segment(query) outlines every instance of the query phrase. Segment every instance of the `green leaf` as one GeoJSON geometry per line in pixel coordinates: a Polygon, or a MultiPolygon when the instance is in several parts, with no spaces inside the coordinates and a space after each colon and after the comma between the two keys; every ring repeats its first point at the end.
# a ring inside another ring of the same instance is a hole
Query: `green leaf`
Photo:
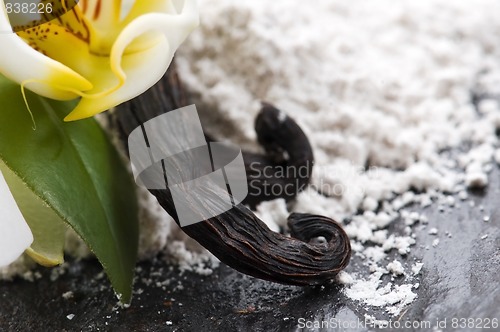
{"type": "Polygon", "coordinates": [[[53,266],[61,264],[64,260],[63,251],[64,247],[66,226],[62,219],[46,204],[37,196],[33,193],[25,183],[0,160],[0,168],[9,187],[24,218],[28,224],[33,234],[34,241],[26,253],[38,263],[45,266],[53,266]]]}
{"type": "Polygon", "coordinates": [[[26,91],[27,101],[33,114],[37,129],[33,130],[33,123],[22,96],[20,87],[0,76],[0,160],[38,197],[77,232],[95,254],[105,269],[116,292],[120,295],[123,302],[130,302],[134,268],[136,260],[138,243],[138,211],[135,193],[135,186],[121,158],[103,131],[94,119],[89,119],[67,123],[61,121],[74,107],[75,103],[51,101],[26,91]]]}

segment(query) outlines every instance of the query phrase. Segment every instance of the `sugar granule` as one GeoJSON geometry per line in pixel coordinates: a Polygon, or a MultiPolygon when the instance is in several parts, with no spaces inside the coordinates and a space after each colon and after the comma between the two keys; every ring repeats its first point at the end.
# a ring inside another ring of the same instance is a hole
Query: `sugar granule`
{"type": "Polygon", "coordinates": [[[404,274],[404,270],[403,266],[400,261],[395,260],[394,261],[388,264],[387,266],[387,270],[393,274],[395,276],[399,276],[404,274]]]}

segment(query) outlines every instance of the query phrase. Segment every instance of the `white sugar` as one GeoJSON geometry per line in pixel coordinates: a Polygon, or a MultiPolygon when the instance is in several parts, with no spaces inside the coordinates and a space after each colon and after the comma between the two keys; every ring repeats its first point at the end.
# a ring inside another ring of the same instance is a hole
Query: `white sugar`
{"type": "Polygon", "coordinates": [[[500,164],[500,149],[498,149],[495,151],[495,155],[494,157],[497,164],[500,164]]]}
{"type": "Polygon", "coordinates": [[[469,188],[483,188],[487,185],[488,181],[488,178],[486,173],[482,172],[476,172],[468,172],[466,175],[466,183],[469,188]]]}
{"type": "MultiPolygon", "coordinates": [[[[398,254],[400,264],[416,243],[413,227],[429,220],[412,209],[414,205],[440,207],[443,212],[454,209],[460,200],[467,200],[466,188],[484,188],[488,183],[488,175],[493,159],[500,161],[495,130],[500,127],[500,111],[496,99],[480,100],[477,113],[470,101],[471,88],[493,95],[500,90],[499,45],[494,35],[483,31],[499,31],[500,23],[494,17],[500,10],[500,3],[493,0],[476,2],[436,0],[395,2],[387,0],[360,3],[335,0],[319,0],[310,5],[291,0],[237,2],[226,0],[202,2],[202,26],[179,51],[178,62],[181,76],[198,97],[196,101],[199,109],[205,109],[204,121],[216,125],[218,118],[232,125],[220,135],[251,147],[256,137],[251,124],[259,109],[258,101],[263,100],[273,103],[298,121],[310,139],[317,159],[312,184],[328,197],[309,189],[298,195],[293,211],[323,214],[341,220],[346,216],[352,221],[345,228],[351,239],[356,258],[365,259],[367,271],[350,272],[346,294],[367,304],[381,306],[394,314],[416,298],[412,283],[395,286],[382,283],[377,275],[387,255],[398,254]],[[399,222],[406,224],[404,232],[388,232],[386,227],[399,222]],[[461,146],[469,146],[471,150],[457,150],[461,146]],[[454,150],[454,154],[440,153],[445,150],[454,150]]],[[[269,203],[263,203],[257,212],[273,228],[282,227],[285,214],[282,206],[274,207],[269,203]]],[[[422,264],[412,267],[413,274],[419,274],[422,264]]],[[[390,267],[399,272],[394,263],[390,267]]]]}
{"type": "Polygon", "coordinates": [[[431,228],[428,232],[428,234],[433,235],[439,234],[438,233],[438,229],[436,228],[431,228]]]}
{"type": "Polygon", "coordinates": [[[415,263],[412,267],[412,273],[415,275],[421,274],[420,273],[422,269],[424,264],[422,263],[415,263]]]}
{"type": "Polygon", "coordinates": [[[275,200],[266,202],[262,202],[257,208],[256,215],[272,230],[278,232],[280,231],[280,227],[285,227],[289,213],[287,209],[285,199],[277,199],[275,200]]]}
{"type": "Polygon", "coordinates": [[[368,280],[359,279],[354,281],[354,282],[350,287],[345,290],[346,295],[352,299],[362,301],[367,304],[374,307],[380,307],[385,308],[387,312],[393,315],[399,314],[404,307],[412,302],[418,295],[412,291],[413,286],[412,284],[402,285],[395,285],[389,283],[382,287],[379,287],[381,280],[382,272],[376,272],[372,274],[368,280]]]}
{"type": "Polygon", "coordinates": [[[390,272],[395,276],[403,275],[404,274],[404,270],[403,266],[400,261],[395,260],[394,261],[388,264],[386,268],[390,272]]]}
{"type": "Polygon", "coordinates": [[[72,291],[68,291],[64,293],[63,292],[62,296],[65,300],[69,300],[73,298],[74,298],[74,293],[72,291]]]}

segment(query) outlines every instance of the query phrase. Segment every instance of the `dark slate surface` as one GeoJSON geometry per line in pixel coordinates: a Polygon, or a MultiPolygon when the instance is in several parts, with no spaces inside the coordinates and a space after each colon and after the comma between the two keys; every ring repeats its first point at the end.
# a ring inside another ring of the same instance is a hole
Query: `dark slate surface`
{"type": "MultiPolygon", "coordinates": [[[[366,314],[389,319],[383,310],[375,310],[348,299],[337,285],[312,288],[289,287],[261,281],[240,274],[223,266],[206,278],[186,271],[183,275],[160,259],[155,262],[141,263],[135,288],[137,292],[130,308],[120,308],[109,284],[96,261],[69,262],[66,273],[51,282],[51,270],[40,268],[42,278],[32,282],[17,280],[13,282],[0,282],[0,331],[256,331],[298,331],[300,317],[312,321],[328,321],[335,319],[347,322],[355,322],[366,314]],[[74,293],[74,298],[64,299],[62,294],[69,291],[74,293]],[[66,317],[71,314],[76,316],[71,320],[66,317]],[[139,289],[144,291],[137,295],[139,289]]],[[[409,265],[420,259],[425,264],[421,274],[414,282],[419,282],[418,299],[392,320],[407,321],[430,321],[434,328],[436,321],[448,321],[446,331],[495,331],[495,329],[452,329],[451,318],[477,318],[476,323],[487,322],[486,318],[500,318],[500,211],[498,202],[500,195],[500,171],[497,167],[492,172],[490,186],[484,191],[469,193],[475,207],[467,200],[440,212],[435,204],[423,210],[430,220],[426,229],[418,224],[414,227],[418,241],[405,261],[409,265]],[[440,243],[436,249],[431,246],[436,236],[427,234],[430,227],[438,227],[440,243]],[[488,222],[483,221],[483,216],[491,216],[488,222]],[[444,236],[445,231],[451,233],[451,237],[444,236]],[[487,238],[482,240],[481,236],[486,234],[487,238]]],[[[355,256],[347,271],[357,271],[362,261],[355,256]]],[[[395,233],[402,233],[402,222],[390,226],[395,233]]],[[[365,328],[353,328],[346,331],[365,331],[365,328]]]]}

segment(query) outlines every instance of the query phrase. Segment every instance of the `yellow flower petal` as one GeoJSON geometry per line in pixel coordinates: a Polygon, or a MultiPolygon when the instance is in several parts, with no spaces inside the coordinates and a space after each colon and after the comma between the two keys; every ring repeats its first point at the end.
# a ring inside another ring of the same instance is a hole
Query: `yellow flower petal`
{"type": "Polygon", "coordinates": [[[78,95],[73,92],[92,89],[92,84],[86,79],[76,72],[61,63],[46,56],[32,48],[14,33],[10,33],[5,31],[12,31],[7,15],[5,12],[4,1],[0,0],[0,38],[0,44],[2,48],[2,52],[0,52],[0,72],[8,78],[21,84],[25,84],[27,88],[40,95],[54,99],[63,100],[75,99],[78,95]]]}
{"type": "MultiPolygon", "coordinates": [[[[172,1],[173,0],[164,1],[166,0],[136,0],[131,8],[123,20],[126,25],[133,21],[135,19],[143,15],[151,13],[177,14],[182,11],[177,11],[172,1]]],[[[186,0],[181,0],[184,2],[186,0]]]]}
{"type": "MultiPolygon", "coordinates": [[[[67,121],[73,121],[87,118],[116,106],[141,94],[157,82],[162,77],[169,65],[173,56],[166,56],[169,48],[168,43],[164,40],[146,51],[134,53],[125,57],[122,61],[125,71],[126,79],[120,87],[115,92],[99,98],[89,98],[83,97],[77,106],[64,120],[67,121]]],[[[108,70],[108,72],[103,72],[103,76],[99,79],[101,84],[109,83],[108,85],[116,84],[116,75],[112,72],[108,70]]]]}
{"type": "MultiPolygon", "coordinates": [[[[159,80],[167,69],[177,48],[198,24],[198,14],[196,0],[140,0],[123,2],[119,0],[82,0],[71,11],[55,20],[24,31],[0,35],[0,45],[10,51],[0,53],[0,72],[10,79],[43,96],[55,99],[70,99],[81,97],[80,103],[65,120],[76,120],[91,116],[113,107],[142,93],[159,80]]],[[[7,16],[3,7],[4,0],[0,0],[0,27],[11,31],[7,16]]]]}
{"type": "MultiPolygon", "coordinates": [[[[73,121],[92,116],[133,98],[144,92],[158,81],[165,73],[178,47],[198,24],[199,20],[197,13],[196,2],[192,0],[186,0],[180,14],[150,14],[142,15],[126,26],[113,46],[110,57],[112,73],[119,79],[120,83],[116,90],[108,95],[97,98],[85,95],[75,109],[66,117],[64,121],[73,121]],[[127,53],[131,43],[145,35],[148,35],[148,43],[154,44],[142,52],[127,53]],[[163,37],[158,33],[163,33],[163,37]]],[[[113,77],[103,73],[100,82],[113,82],[113,77]]]]}
{"type": "Polygon", "coordinates": [[[93,25],[98,29],[109,30],[114,28],[119,22],[120,18],[121,4],[122,0],[80,0],[79,5],[82,11],[88,19],[92,21],[93,25]]]}

